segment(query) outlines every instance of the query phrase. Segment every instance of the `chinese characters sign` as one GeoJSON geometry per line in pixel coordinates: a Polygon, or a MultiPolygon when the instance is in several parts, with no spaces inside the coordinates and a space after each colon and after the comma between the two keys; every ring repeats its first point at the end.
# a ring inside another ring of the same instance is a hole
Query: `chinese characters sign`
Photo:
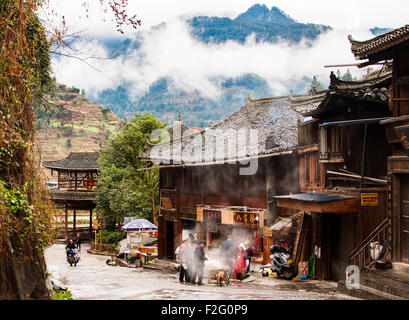
{"type": "Polygon", "coordinates": [[[259,213],[253,212],[234,212],[234,216],[233,216],[235,225],[236,224],[239,224],[249,226],[255,226],[255,227],[259,226],[259,213]]]}
{"type": "Polygon", "coordinates": [[[212,210],[208,210],[204,209],[203,212],[203,220],[205,221],[209,221],[221,223],[221,211],[212,210]]]}
{"type": "Polygon", "coordinates": [[[379,194],[377,193],[361,193],[361,206],[378,206],[379,202],[379,194]]]}

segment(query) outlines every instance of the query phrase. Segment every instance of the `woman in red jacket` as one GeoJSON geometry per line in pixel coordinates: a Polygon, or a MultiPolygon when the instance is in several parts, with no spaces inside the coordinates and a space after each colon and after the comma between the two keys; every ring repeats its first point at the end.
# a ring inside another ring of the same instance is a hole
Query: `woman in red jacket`
{"type": "Polygon", "coordinates": [[[246,265],[246,262],[244,258],[244,253],[243,248],[239,247],[239,252],[237,253],[237,257],[234,264],[234,270],[237,279],[242,280],[242,273],[246,265]]]}

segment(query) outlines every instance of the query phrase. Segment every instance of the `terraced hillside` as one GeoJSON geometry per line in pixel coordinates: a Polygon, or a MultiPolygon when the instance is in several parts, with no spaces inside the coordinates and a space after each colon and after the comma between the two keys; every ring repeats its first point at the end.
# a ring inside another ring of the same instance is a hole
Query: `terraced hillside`
{"type": "MultiPolygon", "coordinates": [[[[57,160],[65,157],[71,152],[75,152],[96,151],[101,149],[106,143],[108,139],[116,134],[124,122],[109,110],[101,105],[92,103],[87,100],[84,92],[76,88],[70,88],[61,84],[56,84],[54,93],[46,99],[46,106],[37,107],[37,118],[36,122],[37,132],[37,143],[38,149],[37,156],[39,161],[57,160]]],[[[46,176],[50,182],[56,181],[56,176],[50,176],[50,170],[44,169],[46,176]]]]}

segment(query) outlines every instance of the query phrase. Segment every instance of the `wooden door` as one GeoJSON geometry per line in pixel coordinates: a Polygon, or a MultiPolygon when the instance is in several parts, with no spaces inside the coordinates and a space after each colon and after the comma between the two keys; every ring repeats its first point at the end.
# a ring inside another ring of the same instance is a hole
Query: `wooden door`
{"type": "Polygon", "coordinates": [[[400,227],[400,256],[402,261],[408,263],[409,261],[409,175],[404,174],[406,175],[402,175],[401,182],[401,206],[399,223],[400,227]]]}

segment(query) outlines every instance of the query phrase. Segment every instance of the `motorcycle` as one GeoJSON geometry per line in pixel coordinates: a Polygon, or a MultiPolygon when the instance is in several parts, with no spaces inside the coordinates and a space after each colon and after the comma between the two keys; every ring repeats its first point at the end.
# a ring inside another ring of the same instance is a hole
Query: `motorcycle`
{"type": "Polygon", "coordinates": [[[66,252],[67,256],[67,260],[71,267],[74,264],[75,267],[80,260],[80,257],[76,249],[67,249],[66,252]]]}
{"type": "Polygon", "coordinates": [[[270,256],[272,265],[271,270],[276,273],[278,277],[282,277],[285,279],[290,280],[295,277],[295,265],[291,257],[290,250],[287,245],[287,244],[282,241],[281,240],[280,245],[274,245],[270,247],[271,256],[270,256]]]}

